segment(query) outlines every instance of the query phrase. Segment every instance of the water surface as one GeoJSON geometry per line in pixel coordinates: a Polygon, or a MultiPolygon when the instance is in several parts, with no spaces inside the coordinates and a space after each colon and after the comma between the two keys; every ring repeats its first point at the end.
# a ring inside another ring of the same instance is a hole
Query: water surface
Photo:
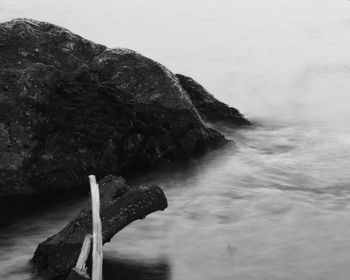
{"type": "MultiPolygon", "coordinates": [[[[105,246],[105,279],[216,280],[285,280],[303,279],[314,280],[344,280],[349,278],[350,248],[350,94],[350,55],[350,2],[343,0],[219,0],[215,1],[183,0],[76,1],[2,0],[0,4],[0,19],[6,20],[16,17],[29,17],[62,25],[87,38],[106,45],[132,48],[163,63],[173,71],[194,77],[220,99],[238,108],[249,118],[260,124],[257,128],[237,131],[225,130],[226,135],[235,141],[236,145],[226,147],[185,165],[169,170],[161,170],[130,181],[130,183],[152,182],[161,185],[169,199],[169,208],[130,225],[105,246]]],[[[0,234],[0,279],[35,279],[28,262],[38,243],[60,229],[72,216],[79,207],[83,197],[58,200],[38,209],[8,215],[17,219],[10,222],[3,210],[0,234]]],[[[4,208],[12,210],[11,205],[4,208]]]]}

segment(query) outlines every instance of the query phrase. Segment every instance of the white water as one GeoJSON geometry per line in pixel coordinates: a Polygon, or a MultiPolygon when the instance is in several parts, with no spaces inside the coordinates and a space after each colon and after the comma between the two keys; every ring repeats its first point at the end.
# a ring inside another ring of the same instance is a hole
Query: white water
{"type": "MultiPolygon", "coordinates": [[[[220,99],[240,109],[247,117],[260,123],[258,129],[235,132],[226,131],[237,143],[237,147],[223,149],[176,171],[163,171],[148,175],[138,180],[158,183],[163,187],[169,200],[169,207],[165,212],[153,214],[145,220],[133,223],[104,248],[107,258],[144,262],[143,267],[156,263],[165,263],[165,269],[154,269],[155,279],[188,280],[206,279],[211,280],[237,279],[242,280],[279,280],[283,279],[338,280],[349,280],[350,246],[350,78],[350,2],[343,0],[221,0],[211,1],[178,0],[78,1],[0,0],[0,20],[4,21],[16,17],[29,17],[62,25],[91,40],[108,45],[132,48],[164,64],[174,72],[192,76],[220,99]]],[[[45,215],[32,215],[0,232],[0,250],[7,253],[0,256],[0,279],[33,279],[26,263],[38,242],[58,230],[70,217],[79,203],[71,202],[69,209],[61,204],[45,215]]],[[[113,279],[114,275],[108,274],[105,279],[113,279]]],[[[145,275],[136,279],[152,279],[145,275]]]]}

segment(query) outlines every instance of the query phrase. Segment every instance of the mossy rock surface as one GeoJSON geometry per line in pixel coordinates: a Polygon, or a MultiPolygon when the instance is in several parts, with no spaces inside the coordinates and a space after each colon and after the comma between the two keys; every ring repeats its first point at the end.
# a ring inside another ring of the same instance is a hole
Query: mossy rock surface
{"type": "MultiPolygon", "coordinates": [[[[182,76],[176,76],[162,65],[131,50],[125,49],[109,49],[102,45],[91,42],[61,27],[51,24],[28,19],[17,19],[0,24],[0,194],[38,193],[48,191],[69,190],[87,186],[87,174],[95,174],[100,178],[109,174],[123,174],[136,169],[155,166],[162,163],[186,159],[228,142],[223,135],[207,126],[204,121],[220,121],[220,117],[215,119],[205,116],[213,113],[208,102],[204,109],[200,109],[203,91],[191,89],[182,76]]],[[[244,117],[236,114],[236,119],[225,120],[239,125],[247,123],[244,117]]],[[[213,97],[211,103],[215,111],[218,101],[213,97]]]]}

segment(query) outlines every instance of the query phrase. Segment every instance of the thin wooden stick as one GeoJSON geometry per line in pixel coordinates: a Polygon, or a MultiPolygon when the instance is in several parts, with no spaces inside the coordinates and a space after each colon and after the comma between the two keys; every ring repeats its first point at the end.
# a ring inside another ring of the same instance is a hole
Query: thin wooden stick
{"type": "Polygon", "coordinates": [[[87,234],[84,239],[80,255],[79,256],[77,263],[75,267],[78,270],[87,272],[86,271],[86,262],[88,258],[90,252],[92,237],[90,234],[87,234]]]}
{"type": "Polygon", "coordinates": [[[83,271],[78,270],[75,268],[73,268],[67,279],[68,280],[90,280],[90,278],[87,273],[86,273],[83,271]]]}
{"type": "Polygon", "coordinates": [[[90,175],[89,178],[91,191],[92,211],[93,232],[92,237],[93,241],[92,260],[92,280],[102,280],[102,263],[103,259],[102,242],[102,229],[100,215],[100,206],[99,187],[97,183],[96,184],[96,179],[94,175],[90,175]]]}

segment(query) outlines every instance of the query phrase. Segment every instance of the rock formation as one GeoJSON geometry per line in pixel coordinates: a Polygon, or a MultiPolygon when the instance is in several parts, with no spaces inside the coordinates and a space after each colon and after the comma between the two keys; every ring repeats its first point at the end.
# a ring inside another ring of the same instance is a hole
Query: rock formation
{"type": "Polygon", "coordinates": [[[224,136],[217,131],[207,126],[204,121],[224,121],[233,125],[245,125],[249,123],[238,111],[218,101],[190,78],[175,75],[162,65],[131,50],[125,49],[111,49],[87,40],[63,28],[48,23],[27,19],[18,19],[0,24],[0,178],[0,194],[35,193],[77,188],[86,185],[86,174],[96,174],[99,178],[109,174],[123,174],[139,168],[153,167],[161,163],[186,159],[228,142],[224,136]]]}
{"type": "Polygon", "coordinates": [[[196,108],[203,119],[209,122],[216,123],[222,123],[232,127],[242,126],[246,125],[250,125],[250,123],[238,110],[227,105],[219,101],[202,86],[191,78],[183,75],[177,74],[180,84],[183,88],[188,94],[193,104],[196,108]]]}

